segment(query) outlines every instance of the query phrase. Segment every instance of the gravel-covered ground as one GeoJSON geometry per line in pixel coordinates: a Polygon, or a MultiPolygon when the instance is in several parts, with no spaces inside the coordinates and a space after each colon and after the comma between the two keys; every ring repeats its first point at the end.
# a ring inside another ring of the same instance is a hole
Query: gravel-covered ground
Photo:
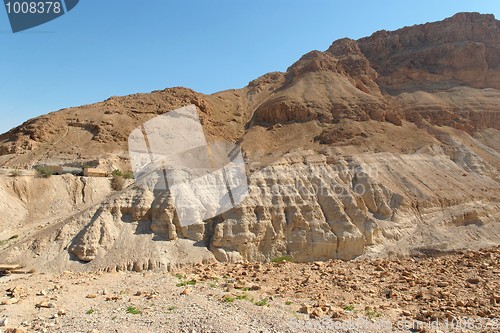
{"type": "Polygon", "coordinates": [[[121,273],[81,273],[13,275],[0,278],[0,326],[6,318],[3,332],[24,332],[278,332],[438,332],[500,332],[500,248],[486,250],[460,253],[434,258],[390,260],[386,259],[366,259],[347,262],[335,261],[297,264],[284,261],[266,264],[254,263],[225,264],[217,263],[185,267],[174,272],[121,273]]]}

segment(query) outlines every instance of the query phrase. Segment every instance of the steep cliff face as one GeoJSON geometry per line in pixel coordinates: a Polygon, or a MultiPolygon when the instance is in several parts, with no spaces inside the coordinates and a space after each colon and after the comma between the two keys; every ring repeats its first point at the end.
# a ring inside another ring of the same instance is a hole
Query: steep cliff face
{"type": "MultiPolygon", "coordinates": [[[[389,255],[404,256],[495,245],[500,238],[500,207],[498,182],[487,175],[491,166],[473,152],[463,148],[462,155],[470,157],[455,161],[436,147],[428,147],[426,151],[413,154],[367,153],[349,157],[322,155],[310,152],[301,155],[289,154],[269,166],[254,171],[249,177],[250,193],[242,204],[216,218],[182,227],[177,217],[172,198],[167,191],[153,193],[149,187],[132,185],[125,190],[81,210],[69,218],[45,224],[36,232],[24,235],[2,251],[2,256],[10,261],[21,262],[44,269],[103,270],[113,271],[159,269],[186,263],[206,260],[235,261],[241,260],[266,261],[282,255],[292,256],[297,261],[325,260],[335,258],[348,260],[363,255],[389,255]],[[34,252],[36,256],[27,255],[34,252]]],[[[80,180],[69,178],[70,182],[79,184],[80,180]]]]}
{"type": "Polygon", "coordinates": [[[363,255],[407,255],[498,244],[500,237],[500,42],[500,22],[490,15],[463,13],[440,22],[408,27],[392,32],[382,31],[360,40],[340,39],[324,51],[313,51],[302,57],[284,73],[269,73],[251,82],[246,88],[205,95],[180,87],[151,93],[111,98],[101,103],[64,110],[32,120],[0,137],[0,166],[29,166],[39,163],[86,163],[100,159],[109,166],[129,168],[126,140],[130,131],[150,119],[167,111],[189,104],[196,104],[207,139],[239,142],[245,156],[251,192],[241,204],[216,218],[181,227],[169,193],[132,185],[123,191],[114,193],[98,179],[54,177],[50,180],[2,178],[0,194],[4,225],[18,224],[21,237],[8,243],[0,252],[6,258],[40,266],[77,269],[144,270],[199,260],[269,260],[275,256],[290,255],[300,261],[336,258],[350,259],[363,255]],[[46,227],[28,234],[23,231],[34,219],[46,227]],[[42,199],[26,199],[26,193],[39,193],[43,187],[47,195],[42,199]],[[94,199],[83,199],[92,188],[98,189],[94,199]],[[44,215],[39,207],[55,207],[44,215]],[[32,251],[40,254],[35,260],[31,255],[32,251]]]}
{"type": "Polygon", "coordinates": [[[385,31],[380,31],[367,38],[359,39],[358,44],[363,53],[369,60],[371,65],[379,75],[378,82],[386,91],[395,92],[418,90],[431,91],[448,89],[459,86],[467,86],[479,89],[489,88],[500,89],[500,22],[492,15],[483,15],[476,13],[459,13],[452,17],[440,22],[408,27],[391,32],[385,31]]]}
{"type": "Polygon", "coordinates": [[[406,119],[417,122],[424,120],[440,126],[450,126],[471,132],[476,129],[491,127],[499,129],[500,121],[498,110],[500,101],[500,22],[495,19],[493,15],[483,15],[476,13],[461,13],[443,21],[405,28],[393,32],[381,31],[358,41],[358,45],[378,75],[377,82],[383,91],[392,97],[394,105],[405,114],[406,119]]]}
{"type": "Polygon", "coordinates": [[[64,219],[88,207],[98,204],[110,195],[111,191],[109,180],[98,178],[79,178],[66,175],[47,179],[28,176],[10,177],[0,176],[0,210],[3,214],[0,218],[0,238],[8,233],[12,235],[23,230],[34,229],[45,224],[49,224],[55,221],[64,219]]]}

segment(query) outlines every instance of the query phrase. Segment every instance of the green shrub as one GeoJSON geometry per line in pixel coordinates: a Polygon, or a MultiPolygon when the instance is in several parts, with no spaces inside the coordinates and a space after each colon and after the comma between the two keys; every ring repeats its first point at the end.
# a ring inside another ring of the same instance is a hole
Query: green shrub
{"type": "Polygon", "coordinates": [[[191,285],[192,287],[192,285],[196,285],[196,281],[194,280],[190,280],[188,281],[182,281],[175,286],[179,287],[183,287],[191,285]]]}
{"type": "Polygon", "coordinates": [[[142,311],[141,311],[135,307],[134,306],[130,306],[126,309],[126,313],[136,315],[142,314],[142,311]]]}
{"type": "Polygon", "coordinates": [[[263,299],[255,303],[255,305],[260,306],[266,306],[268,305],[268,301],[265,299],[263,299]]]}
{"type": "Polygon", "coordinates": [[[355,306],[353,305],[349,305],[343,308],[345,309],[343,310],[348,311],[353,311],[355,310],[355,306]]]}
{"type": "Polygon", "coordinates": [[[50,168],[46,166],[40,166],[36,168],[36,170],[38,175],[43,178],[47,178],[51,177],[54,173],[54,171],[50,168]]]}
{"type": "Polygon", "coordinates": [[[123,173],[123,177],[126,179],[134,179],[134,175],[132,171],[126,171],[123,173]]]}
{"type": "Polygon", "coordinates": [[[381,314],[376,311],[372,309],[367,309],[366,312],[367,317],[370,319],[378,318],[382,316],[382,314],[381,314]]]}
{"type": "Polygon", "coordinates": [[[248,295],[244,294],[242,295],[237,295],[236,298],[238,300],[247,300],[249,299],[248,295]]]}
{"type": "Polygon", "coordinates": [[[113,175],[113,177],[111,180],[111,188],[116,191],[120,191],[124,189],[126,181],[125,180],[122,176],[113,175]]]}

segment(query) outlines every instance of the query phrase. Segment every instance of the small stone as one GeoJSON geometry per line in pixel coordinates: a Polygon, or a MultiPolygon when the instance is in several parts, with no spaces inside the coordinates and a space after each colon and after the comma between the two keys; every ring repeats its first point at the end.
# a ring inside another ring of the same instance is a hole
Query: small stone
{"type": "Polygon", "coordinates": [[[23,329],[17,328],[8,328],[4,331],[2,332],[7,333],[25,333],[27,332],[23,329]]]}
{"type": "Polygon", "coordinates": [[[21,297],[21,296],[26,294],[26,292],[23,287],[19,286],[17,286],[13,288],[8,290],[10,292],[11,296],[17,298],[21,297]]]}
{"type": "Polygon", "coordinates": [[[387,298],[391,298],[395,297],[395,294],[393,290],[391,289],[386,289],[385,291],[384,289],[384,294],[386,297],[387,298]]]}
{"type": "Polygon", "coordinates": [[[234,286],[235,289],[241,289],[245,288],[245,285],[242,283],[236,283],[234,286]]]}
{"type": "Polygon", "coordinates": [[[189,288],[185,288],[181,293],[181,295],[188,295],[190,294],[190,290],[189,288]]]}
{"type": "Polygon", "coordinates": [[[412,316],[411,312],[407,311],[408,310],[403,310],[402,312],[402,316],[403,315],[407,317],[411,317],[412,316]]]}
{"type": "Polygon", "coordinates": [[[36,307],[39,308],[53,308],[55,304],[51,303],[45,301],[37,304],[36,303],[36,307]]]}
{"type": "Polygon", "coordinates": [[[456,306],[458,306],[462,307],[466,305],[466,303],[464,301],[460,300],[459,299],[456,303],[456,306]]]}
{"type": "Polygon", "coordinates": [[[311,306],[307,305],[305,305],[300,308],[298,312],[301,313],[307,314],[311,314],[312,312],[313,311],[311,306]]]}
{"type": "Polygon", "coordinates": [[[309,318],[321,318],[324,314],[322,310],[320,309],[322,308],[315,308],[309,316],[311,317],[309,318]]]}
{"type": "Polygon", "coordinates": [[[89,294],[85,297],[89,299],[93,299],[97,298],[97,295],[96,294],[89,294]]]}
{"type": "Polygon", "coordinates": [[[332,320],[333,319],[337,319],[341,317],[343,313],[342,313],[339,311],[333,311],[331,315],[332,320]]]}
{"type": "Polygon", "coordinates": [[[39,296],[46,296],[47,295],[47,291],[46,290],[42,290],[36,295],[39,296]]]}
{"type": "Polygon", "coordinates": [[[62,309],[60,310],[59,310],[57,314],[60,316],[62,316],[66,315],[66,310],[62,309]]]}
{"type": "Polygon", "coordinates": [[[445,281],[441,281],[437,283],[437,286],[443,288],[449,286],[449,283],[445,281]]]}
{"type": "Polygon", "coordinates": [[[466,281],[470,284],[478,284],[480,283],[480,279],[477,277],[470,277],[472,278],[468,278],[466,281]]]}
{"type": "Polygon", "coordinates": [[[1,305],[12,305],[18,303],[20,300],[17,298],[13,298],[6,300],[2,301],[1,305]]]}
{"type": "Polygon", "coordinates": [[[7,317],[6,319],[5,317],[4,319],[0,320],[0,327],[3,327],[7,325],[8,321],[7,317]]]}
{"type": "Polygon", "coordinates": [[[417,294],[416,293],[416,298],[419,299],[424,298],[425,296],[425,294],[423,290],[419,290],[417,294]]]}

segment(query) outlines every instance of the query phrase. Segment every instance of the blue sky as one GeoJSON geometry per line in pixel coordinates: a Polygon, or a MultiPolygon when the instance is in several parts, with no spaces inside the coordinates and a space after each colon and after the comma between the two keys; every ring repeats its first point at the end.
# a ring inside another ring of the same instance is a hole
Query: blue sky
{"type": "Polygon", "coordinates": [[[110,96],[152,91],[174,86],[185,86],[204,93],[242,87],[254,78],[271,71],[283,71],[303,54],[314,49],[324,50],[336,39],[346,37],[357,39],[382,29],[393,30],[404,26],[440,20],[462,11],[474,11],[493,14],[500,19],[500,2],[460,0],[448,1],[407,1],[259,0],[199,0],[195,1],[159,0],[81,0],[78,6],[60,18],[28,31],[12,34],[4,8],[0,7],[0,134],[30,118],[66,107],[82,105],[104,100],[110,96]]]}

